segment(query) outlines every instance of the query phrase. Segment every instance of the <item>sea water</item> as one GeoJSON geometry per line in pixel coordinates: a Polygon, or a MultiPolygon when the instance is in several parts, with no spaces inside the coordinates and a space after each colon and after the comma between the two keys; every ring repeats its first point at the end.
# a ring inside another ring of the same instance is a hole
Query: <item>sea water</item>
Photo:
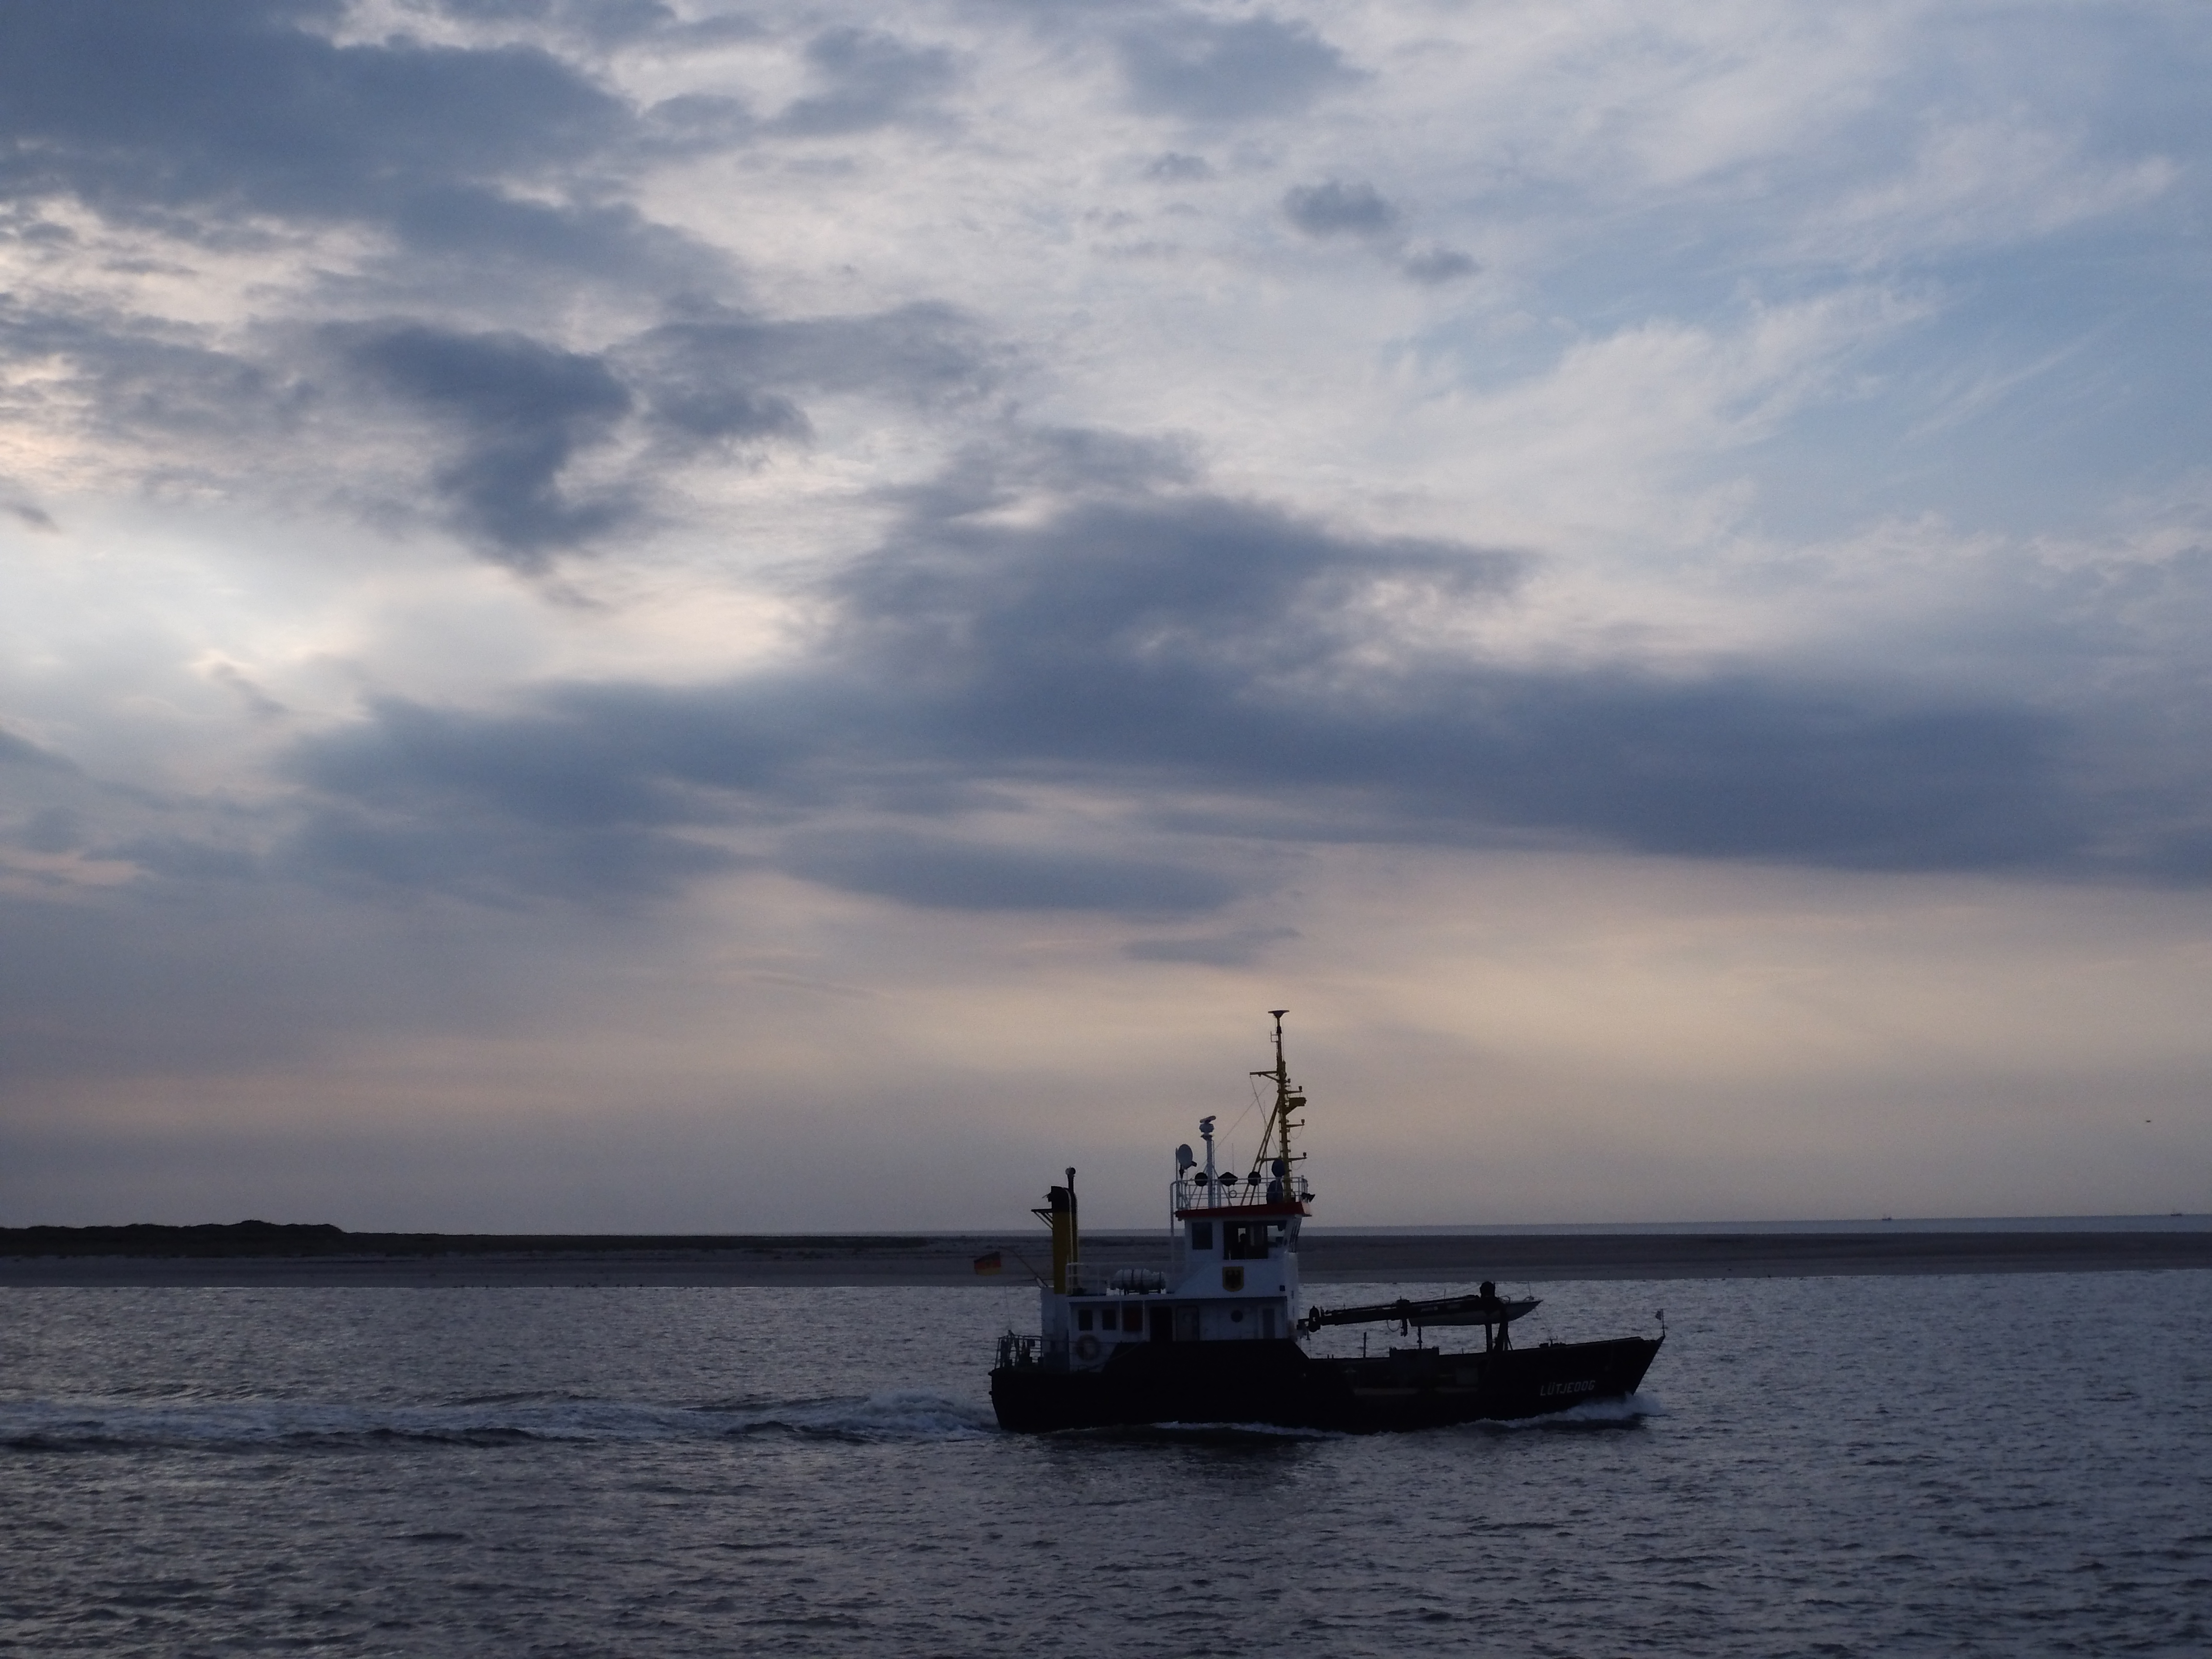
{"type": "MultiPolygon", "coordinates": [[[[787,1655],[2200,1655],[2212,1651],[2212,1273],[1547,1284],[1522,1341],[1652,1332],[1664,1308],[1668,1340],[1636,1399],[1536,1424],[1354,1439],[1214,1425],[1028,1438],[994,1427],[984,1377],[996,1331],[1034,1325],[1034,1293],[1012,1286],[937,1289],[27,1289],[0,1291],[0,1651],[27,1654],[787,1655]]],[[[1331,1286],[1322,1300],[1352,1303],[1464,1286],[1331,1286]]]]}

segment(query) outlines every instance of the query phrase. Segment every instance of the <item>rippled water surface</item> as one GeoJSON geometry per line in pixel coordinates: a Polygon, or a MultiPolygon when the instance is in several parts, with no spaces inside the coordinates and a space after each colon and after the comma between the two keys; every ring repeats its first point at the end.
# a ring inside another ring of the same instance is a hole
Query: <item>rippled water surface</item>
{"type": "MultiPolygon", "coordinates": [[[[1644,1332],[1662,1304],[1671,1334],[1637,1401],[1567,1421],[1358,1440],[1199,1428],[1033,1439],[993,1427],[981,1375],[995,1330],[1033,1322],[1033,1297],[1008,1290],[21,1290],[0,1291],[0,1652],[775,1655],[2189,1654],[2212,1652],[2212,1273],[1550,1285],[1523,1340],[1644,1332]]],[[[1328,1300],[1370,1300],[1413,1287],[1333,1287],[1328,1300]]]]}

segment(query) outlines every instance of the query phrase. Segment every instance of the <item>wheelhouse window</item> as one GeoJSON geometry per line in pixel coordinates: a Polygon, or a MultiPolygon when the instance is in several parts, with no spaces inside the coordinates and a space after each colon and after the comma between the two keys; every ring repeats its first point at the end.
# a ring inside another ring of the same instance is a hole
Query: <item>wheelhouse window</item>
{"type": "Polygon", "coordinates": [[[1140,1304],[1132,1304],[1123,1308],[1121,1314],[1121,1323],[1123,1330],[1127,1333],[1141,1333],[1144,1329],[1144,1309],[1140,1304]]]}
{"type": "Polygon", "coordinates": [[[1281,1237],[1281,1224],[1264,1221],[1232,1221],[1224,1224],[1224,1255],[1227,1260],[1259,1261],[1267,1259],[1271,1244],[1281,1237]]]}
{"type": "Polygon", "coordinates": [[[1094,1324],[1093,1310],[1088,1307],[1079,1307],[1076,1311],[1077,1328],[1081,1331],[1089,1331],[1093,1329],[1094,1324]]]}
{"type": "Polygon", "coordinates": [[[1213,1249],[1213,1224],[1210,1221],[1194,1221],[1189,1224],[1189,1244],[1194,1250],[1210,1251],[1213,1249]]]}

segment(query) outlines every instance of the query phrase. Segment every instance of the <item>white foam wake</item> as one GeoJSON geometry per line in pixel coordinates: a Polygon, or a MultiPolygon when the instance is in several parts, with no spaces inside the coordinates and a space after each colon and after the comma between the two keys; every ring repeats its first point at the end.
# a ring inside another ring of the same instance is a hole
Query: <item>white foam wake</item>
{"type": "Polygon", "coordinates": [[[1557,1413],[1497,1423],[1494,1427],[1529,1430],[1575,1425],[1632,1424],[1649,1417],[1665,1415],[1663,1405],[1656,1395],[1638,1392],[1618,1398],[1591,1401],[1557,1413]]]}
{"type": "Polygon", "coordinates": [[[963,1438],[997,1432],[988,1407],[921,1391],[898,1391],[865,1398],[695,1406],[567,1399],[382,1405],[337,1402],[253,1401],[229,1402],[30,1401],[0,1404],[0,1448],[18,1451],[285,1444],[395,1443],[483,1444],[507,1442],[641,1442],[776,1435],[860,1443],[963,1438]]]}

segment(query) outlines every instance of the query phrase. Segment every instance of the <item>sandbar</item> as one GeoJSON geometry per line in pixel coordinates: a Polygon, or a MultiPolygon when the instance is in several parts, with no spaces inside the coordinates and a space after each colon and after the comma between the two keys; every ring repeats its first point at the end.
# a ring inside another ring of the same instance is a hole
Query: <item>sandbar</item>
{"type": "MultiPolygon", "coordinates": [[[[269,1234],[315,1234],[314,1238],[258,1238],[239,1229],[0,1229],[0,1286],[809,1286],[1022,1285],[1047,1261],[1042,1237],[1006,1234],[647,1236],[388,1235],[268,1228],[269,1234]],[[998,1255],[1001,1271],[979,1274],[976,1261],[998,1255]],[[118,1243],[96,1236],[128,1231],[136,1236],[118,1243]]],[[[1302,1241],[1301,1273],[1309,1285],[1741,1278],[2212,1268],[2212,1230],[1914,1231],[1904,1226],[1865,1231],[1433,1232],[1315,1231],[1302,1241]]],[[[1083,1257],[1102,1276],[1117,1267],[1166,1266],[1167,1237],[1159,1232],[1086,1234],[1083,1257]]]]}

